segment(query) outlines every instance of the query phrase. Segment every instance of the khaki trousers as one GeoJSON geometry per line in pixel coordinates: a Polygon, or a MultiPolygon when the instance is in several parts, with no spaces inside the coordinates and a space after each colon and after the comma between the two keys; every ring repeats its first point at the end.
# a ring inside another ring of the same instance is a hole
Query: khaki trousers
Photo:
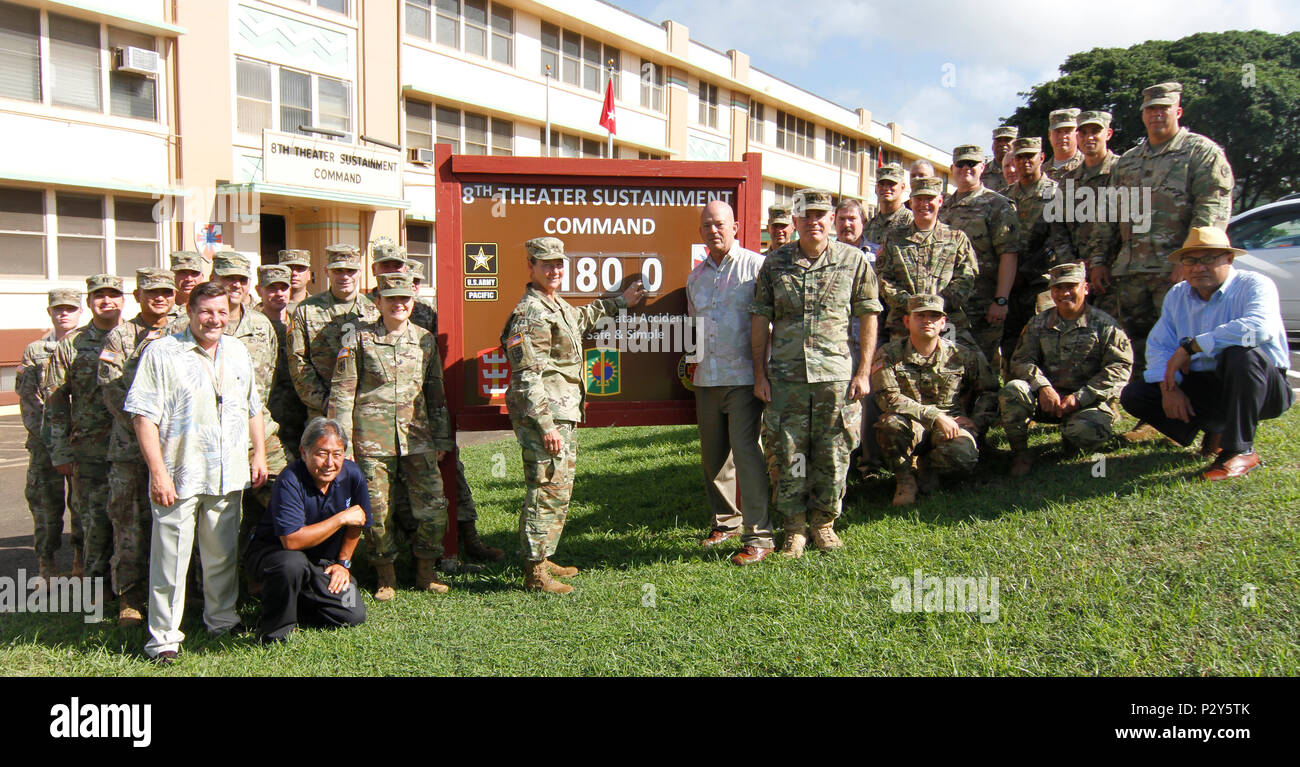
{"type": "Polygon", "coordinates": [[[763,403],[753,395],[753,385],[696,387],[695,392],[706,493],[712,517],[712,529],[734,531],[743,526],[742,542],[749,545],[773,548],[774,543],[769,507],[770,492],[765,459],[759,443],[763,403]],[[737,491],[741,503],[737,507],[737,491]]]}

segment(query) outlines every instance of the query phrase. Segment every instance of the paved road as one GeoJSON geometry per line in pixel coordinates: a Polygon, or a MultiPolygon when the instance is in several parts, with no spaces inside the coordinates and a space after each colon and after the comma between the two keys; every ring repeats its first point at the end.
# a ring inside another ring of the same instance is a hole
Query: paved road
{"type": "MultiPolygon", "coordinates": [[[[20,567],[34,573],[38,565],[32,546],[32,520],[26,503],[24,490],[27,461],[27,454],[24,445],[26,433],[19,415],[0,416],[0,576],[15,574],[20,567]]],[[[461,433],[458,440],[463,446],[512,436],[509,431],[461,433]]],[[[1292,366],[1289,375],[1293,387],[1300,396],[1300,351],[1291,351],[1292,366]]],[[[64,571],[71,568],[71,555],[69,539],[65,524],[64,544],[58,553],[58,564],[64,571]]]]}

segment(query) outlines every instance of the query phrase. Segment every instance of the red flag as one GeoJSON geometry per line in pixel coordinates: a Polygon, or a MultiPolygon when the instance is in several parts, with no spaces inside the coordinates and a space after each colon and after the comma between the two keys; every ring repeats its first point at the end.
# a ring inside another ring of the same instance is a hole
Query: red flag
{"type": "Polygon", "coordinates": [[[876,169],[878,170],[883,167],[883,148],[877,148],[877,156],[876,169]]]}
{"type": "Polygon", "coordinates": [[[610,134],[616,134],[616,123],[614,97],[612,86],[612,76],[608,82],[599,125],[608,130],[610,134]]]}

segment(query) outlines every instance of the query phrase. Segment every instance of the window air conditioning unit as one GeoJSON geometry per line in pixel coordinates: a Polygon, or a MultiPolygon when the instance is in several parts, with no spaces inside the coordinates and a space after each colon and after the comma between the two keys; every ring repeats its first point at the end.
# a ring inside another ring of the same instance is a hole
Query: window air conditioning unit
{"type": "Polygon", "coordinates": [[[156,76],[161,72],[160,58],[156,51],[129,46],[115,49],[116,57],[115,70],[147,76],[156,76]]]}
{"type": "Polygon", "coordinates": [[[411,162],[421,164],[429,165],[435,163],[435,153],[433,149],[419,148],[409,148],[409,157],[411,162]]]}

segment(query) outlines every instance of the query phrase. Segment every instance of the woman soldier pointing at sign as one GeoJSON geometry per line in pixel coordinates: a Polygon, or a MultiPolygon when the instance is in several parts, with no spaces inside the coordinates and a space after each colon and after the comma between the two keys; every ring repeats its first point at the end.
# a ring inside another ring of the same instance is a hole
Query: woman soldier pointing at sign
{"type": "Polygon", "coordinates": [[[641,302],[646,292],[637,279],[618,298],[597,300],[577,310],[558,295],[565,268],[564,243],[556,237],[540,237],[525,242],[530,266],[530,283],[506,324],[500,339],[513,368],[506,401],[512,425],[521,446],[527,488],[520,519],[521,546],[525,556],[525,589],[569,594],[573,587],[553,580],[551,576],[576,576],[577,568],[563,567],[549,561],[556,549],[566,518],[576,470],[575,426],[584,419],[585,394],[582,337],[599,319],[641,302]]]}

